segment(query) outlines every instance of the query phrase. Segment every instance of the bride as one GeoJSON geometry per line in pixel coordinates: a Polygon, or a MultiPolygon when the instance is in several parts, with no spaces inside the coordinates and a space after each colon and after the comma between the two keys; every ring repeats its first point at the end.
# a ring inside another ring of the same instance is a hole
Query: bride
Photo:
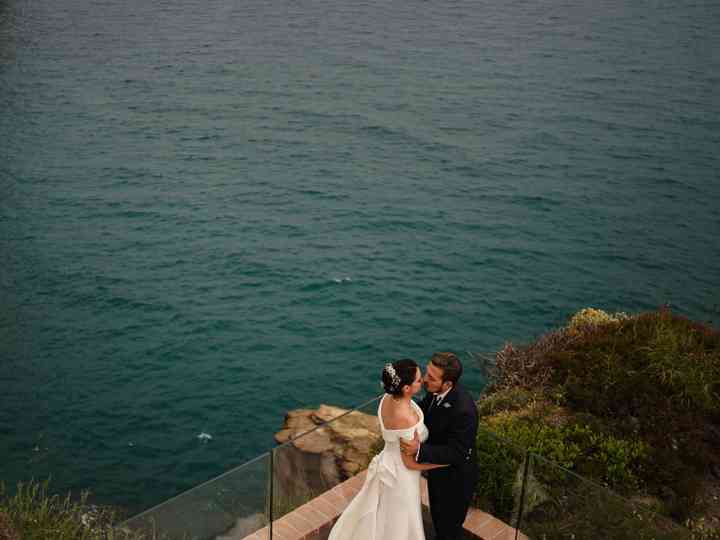
{"type": "Polygon", "coordinates": [[[385,365],[382,374],[382,380],[385,391],[378,408],[378,418],[385,445],[383,451],[371,461],[363,487],[337,521],[327,540],[425,540],[421,510],[420,489],[420,471],[447,466],[432,464],[419,464],[411,457],[400,452],[400,438],[412,440],[416,431],[421,441],[425,441],[428,436],[423,413],[412,397],[422,388],[422,374],[416,362],[407,358],[385,365]]]}

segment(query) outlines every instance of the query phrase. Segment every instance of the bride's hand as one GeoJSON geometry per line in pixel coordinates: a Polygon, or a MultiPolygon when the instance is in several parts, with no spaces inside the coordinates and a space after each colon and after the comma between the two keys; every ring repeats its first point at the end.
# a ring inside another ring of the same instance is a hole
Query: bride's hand
{"type": "Polygon", "coordinates": [[[420,439],[417,431],[415,429],[413,439],[409,440],[404,439],[400,439],[401,450],[404,454],[412,456],[416,456],[420,443],[420,439]]]}

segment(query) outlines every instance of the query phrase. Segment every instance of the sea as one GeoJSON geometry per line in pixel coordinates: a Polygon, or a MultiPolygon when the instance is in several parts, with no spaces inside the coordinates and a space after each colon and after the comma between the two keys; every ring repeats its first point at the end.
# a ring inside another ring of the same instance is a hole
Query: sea
{"type": "Polygon", "coordinates": [[[161,502],[269,450],[288,410],[325,403],[350,408],[380,393],[380,370],[387,361],[409,357],[424,365],[433,351],[456,351],[465,363],[464,383],[478,396],[486,382],[476,356],[531,341],[585,307],[632,313],[664,306],[698,321],[720,326],[720,1],[704,0],[0,0],[0,478],[11,492],[17,482],[51,477],[52,492],[91,490],[93,500],[135,512],[161,502]]]}

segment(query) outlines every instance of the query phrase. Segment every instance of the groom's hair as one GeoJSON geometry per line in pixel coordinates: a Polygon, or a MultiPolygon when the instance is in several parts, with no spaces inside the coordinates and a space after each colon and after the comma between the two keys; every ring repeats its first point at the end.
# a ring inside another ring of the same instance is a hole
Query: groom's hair
{"type": "Polygon", "coordinates": [[[431,357],[430,362],[437,367],[443,370],[443,382],[447,381],[455,385],[461,377],[463,369],[459,359],[453,352],[436,352],[431,357]]]}

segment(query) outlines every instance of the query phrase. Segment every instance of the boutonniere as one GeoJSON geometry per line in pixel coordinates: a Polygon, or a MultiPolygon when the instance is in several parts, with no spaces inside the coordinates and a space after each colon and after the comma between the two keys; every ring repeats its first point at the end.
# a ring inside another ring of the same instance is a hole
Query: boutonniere
{"type": "Polygon", "coordinates": [[[445,408],[451,408],[451,404],[447,402],[445,403],[444,403],[441,405],[445,408]]]}

